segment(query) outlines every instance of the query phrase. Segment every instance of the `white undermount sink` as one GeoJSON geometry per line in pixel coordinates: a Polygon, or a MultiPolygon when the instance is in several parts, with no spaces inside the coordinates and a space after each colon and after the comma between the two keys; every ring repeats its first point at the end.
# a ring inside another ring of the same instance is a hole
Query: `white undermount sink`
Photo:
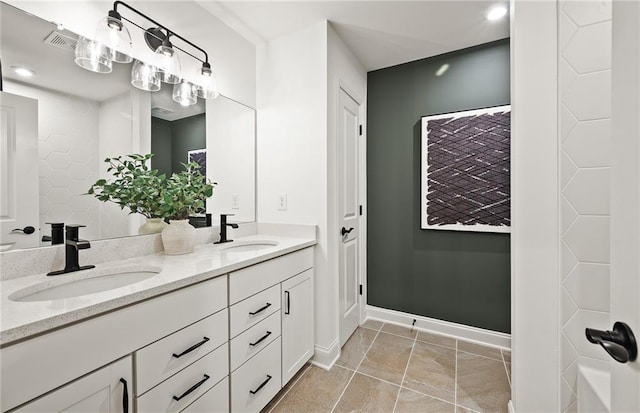
{"type": "Polygon", "coordinates": [[[238,252],[244,252],[255,251],[264,249],[271,248],[278,245],[278,241],[264,240],[245,240],[243,241],[233,241],[227,246],[221,248],[221,251],[238,252]]]}
{"type": "Polygon", "coordinates": [[[161,268],[153,266],[138,266],[132,266],[94,269],[86,270],[49,277],[46,281],[24,288],[10,295],[9,300],[23,302],[46,301],[77,297],[106,291],[130,285],[150,278],[160,273],[161,268]]]}

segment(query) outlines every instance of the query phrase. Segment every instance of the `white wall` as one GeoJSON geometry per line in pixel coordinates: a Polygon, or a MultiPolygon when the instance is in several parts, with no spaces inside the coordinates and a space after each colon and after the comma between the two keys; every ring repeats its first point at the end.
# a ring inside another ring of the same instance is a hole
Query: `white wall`
{"type": "Polygon", "coordinates": [[[99,157],[98,150],[98,103],[78,97],[7,80],[3,83],[5,91],[38,100],[39,193],[40,207],[39,227],[41,231],[39,238],[43,235],[50,235],[50,227],[46,222],[58,222],[83,224],[88,226],[80,232],[83,239],[96,239],[99,234],[99,226],[98,201],[87,195],[83,195],[98,178],[99,157]]]}
{"type": "MultiPolygon", "coordinates": [[[[205,50],[209,55],[209,59],[220,89],[224,95],[252,107],[256,106],[256,50],[255,46],[193,1],[136,0],[127,3],[173,30],[205,50]]],[[[70,30],[88,37],[93,37],[97,23],[112,7],[113,1],[84,0],[72,1],[50,1],[9,0],[8,3],[44,19],[64,24],[70,30]]],[[[134,57],[149,61],[153,54],[145,44],[141,31],[129,24],[134,46],[134,57]]],[[[200,66],[194,59],[185,55],[181,55],[183,77],[189,78],[195,75],[200,66]]],[[[152,26],[141,18],[121,6],[117,9],[122,15],[146,26],[152,26]]],[[[181,40],[176,40],[174,44],[179,45],[181,40]]]]}
{"type": "Polygon", "coordinates": [[[559,412],[559,325],[559,263],[558,254],[559,234],[557,96],[557,6],[555,2],[521,1],[511,0],[511,31],[512,143],[512,232],[511,236],[512,288],[512,399],[516,412],[559,412]]]}
{"type": "Polygon", "coordinates": [[[611,134],[611,61],[612,41],[611,0],[599,1],[577,1],[559,0],[559,46],[560,102],[559,121],[561,153],[560,161],[561,179],[560,185],[561,239],[561,381],[562,411],[576,411],[577,364],[598,363],[606,370],[611,359],[602,348],[588,342],[584,335],[584,327],[610,329],[609,313],[610,307],[610,198],[611,134]]]}
{"type": "Polygon", "coordinates": [[[257,160],[258,218],[260,222],[311,224],[318,226],[318,244],[315,249],[316,347],[325,352],[335,346],[337,313],[333,277],[328,268],[327,201],[327,22],[321,22],[302,30],[273,40],[258,50],[257,139],[257,160]],[[278,211],[278,196],[281,192],[287,195],[287,211],[278,211]]]}

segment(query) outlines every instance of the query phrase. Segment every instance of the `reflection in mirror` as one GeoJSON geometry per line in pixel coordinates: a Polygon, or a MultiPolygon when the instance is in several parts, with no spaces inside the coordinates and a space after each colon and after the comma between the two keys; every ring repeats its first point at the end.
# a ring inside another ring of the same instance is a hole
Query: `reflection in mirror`
{"type": "Polygon", "coordinates": [[[158,152],[152,166],[166,172],[179,170],[181,162],[187,162],[190,150],[201,159],[206,148],[207,177],[218,184],[206,210],[216,216],[222,213],[236,213],[235,222],[255,221],[255,110],[223,97],[209,101],[199,100],[197,113],[181,114],[182,107],[171,99],[172,85],[163,85],[161,92],[152,93],[140,91],[130,85],[131,64],[114,64],[111,74],[97,74],[82,69],[74,63],[74,46],[78,36],[67,30],[60,30],[53,24],[0,2],[2,64],[4,81],[0,98],[3,108],[0,180],[2,207],[0,243],[5,248],[22,248],[51,245],[40,240],[51,233],[47,222],[77,223],[87,225],[81,231],[81,238],[92,240],[135,235],[144,220],[141,216],[129,215],[113,203],[103,203],[83,193],[99,178],[106,176],[105,158],[134,153],[158,152]],[[10,103],[17,114],[14,120],[25,122],[18,132],[30,126],[34,135],[32,144],[22,141],[24,133],[15,134],[15,155],[24,159],[9,159],[8,114],[4,109],[10,103]],[[30,225],[41,229],[28,236],[10,231],[30,225]],[[25,170],[35,170],[31,183],[23,184],[18,178],[27,177],[25,170]],[[14,70],[21,67],[31,70],[34,76],[24,78],[14,70]],[[167,130],[167,122],[172,134],[156,139],[159,130],[167,130]],[[30,194],[32,200],[23,202],[17,195],[30,194]],[[17,216],[17,211],[28,211],[29,216],[17,216]],[[177,117],[170,120],[169,112],[177,117]]]}

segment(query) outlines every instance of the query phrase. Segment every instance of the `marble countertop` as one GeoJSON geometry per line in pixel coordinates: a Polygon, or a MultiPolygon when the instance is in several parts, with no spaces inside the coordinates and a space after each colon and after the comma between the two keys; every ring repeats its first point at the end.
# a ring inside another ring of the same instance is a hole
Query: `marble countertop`
{"type": "MultiPolygon", "coordinates": [[[[238,245],[244,242],[264,240],[277,242],[277,245],[255,250],[227,249],[231,244],[214,245],[208,244],[197,246],[194,253],[174,256],[161,253],[100,264],[93,269],[51,277],[41,274],[0,281],[0,345],[4,346],[43,332],[100,314],[209,279],[295,251],[317,244],[315,238],[299,238],[259,234],[237,238],[233,244],[238,245]],[[139,282],[114,289],[82,296],[45,301],[20,302],[11,300],[25,289],[31,293],[43,288],[73,280],[80,280],[117,269],[131,271],[138,270],[142,271],[154,268],[161,271],[158,274],[139,282]]],[[[80,262],[83,266],[90,263],[80,262]]]]}

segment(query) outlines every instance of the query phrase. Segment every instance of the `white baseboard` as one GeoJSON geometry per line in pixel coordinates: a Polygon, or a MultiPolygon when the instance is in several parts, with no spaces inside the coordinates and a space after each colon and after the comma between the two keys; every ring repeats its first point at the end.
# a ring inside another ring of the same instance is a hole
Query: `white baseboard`
{"type": "Polygon", "coordinates": [[[511,338],[510,334],[503,333],[431,318],[367,305],[367,318],[394,324],[411,327],[414,319],[417,320],[414,329],[431,332],[449,336],[466,341],[475,342],[484,345],[509,349],[511,348],[511,338]]]}
{"type": "Polygon", "coordinates": [[[310,363],[325,370],[329,370],[334,364],[338,359],[340,355],[340,348],[339,341],[337,338],[331,344],[328,348],[323,347],[316,345],[315,348],[315,352],[313,357],[310,363]]]}
{"type": "Polygon", "coordinates": [[[508,405],[508,412],[511,413],[515,413],[515,410],[513,406],[512,400],[509,400],[508,405]]]}

